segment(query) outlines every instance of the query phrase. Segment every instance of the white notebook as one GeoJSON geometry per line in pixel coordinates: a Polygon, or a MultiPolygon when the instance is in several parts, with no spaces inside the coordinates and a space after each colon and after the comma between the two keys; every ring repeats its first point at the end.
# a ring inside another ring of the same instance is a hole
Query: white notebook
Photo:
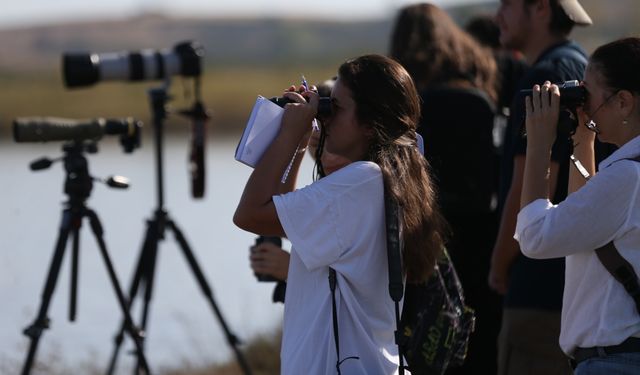
{"type": "Polygon", "coordinates": [[[235,159],[251,167],[255,167],[268,147],[276,136],[280,127],[284,109],[263,96],[258,96],[255,104],[252,110],[251,114],[235,152],[235,159]]]}

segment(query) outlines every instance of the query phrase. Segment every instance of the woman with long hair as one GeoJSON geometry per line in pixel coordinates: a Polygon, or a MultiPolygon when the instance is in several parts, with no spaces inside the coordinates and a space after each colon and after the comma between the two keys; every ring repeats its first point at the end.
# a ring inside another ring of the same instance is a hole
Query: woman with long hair
{"type": "Polygon", "coordinates": [[[384,199],[385,191],[399,204],[404,245],[403,266],[408,281],[427,280],[443,245],[442,231],[443,223],[435,203],[435,194],[428,172],[428,165],[418,149],[415,131],[420,115],[420,104],[412,79],[400,64],[384,56],[367,55],[345,62],[339,69],[338,78],[331,93],[332,115],[323,122],[320,149],[349,159],[347,165],[303,188],[293,189],[301,155],[296,155],[288,180],[281,183],[282,175],[296,149],[305,149],[317,111],[318,97],[314,91],[287,91],[284,96],[296,102],[286,105],[279,133],[250,176],[233,219],[240,228],[257,234],[285,236],[293,243],[288,274],[281,358],[282,374],[327,374],[336,372],[336,368],[346,374],[394,374],[398,369],[398,353],[394,339],[395,321],[394,302],[389,298],[384,199]],[[328,281],[330,267],[337,273],[337,286],[333,303],[328,281]],[[338,337],[333,337],[332,302],[336,310],[338,337]]]}
{"type": "Polygon", "coordinates": [[[402,9],[397,16],[391,39],[390,56],[402,64],[412,77],[419,92],[429,88],[445,85],[463,87],[473,87],[482,90],[495,102],[497,95],[497,74],[495,60],[490,49],[484,47],[474,40],[470,35],[457,25],[445,11],[434,5],[427,3],[421,3],[408,6],[402,9]]]}

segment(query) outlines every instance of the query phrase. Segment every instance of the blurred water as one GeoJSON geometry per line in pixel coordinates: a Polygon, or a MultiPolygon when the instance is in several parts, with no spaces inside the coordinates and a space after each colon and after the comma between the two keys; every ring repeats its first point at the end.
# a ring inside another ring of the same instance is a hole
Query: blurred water
{"type": "MultiPolygon", "coordinates": [[[[166,140],[165,153],[165,204],[171,216],[185,234],[213,290],[215,299],[232,331],[242,339],[273,331],[281,322],[282,306],[270,302],[273,283],[257,283],[248,266],[248,247],[255,237],[234,227],[231,217],[251,169],[233,160],[236,139],[210,140],[207,149],[207,180],[205,200],[191,199],[187,167],[188,141],[181,136],[166,140]]],[[[30,172],[28,164],[43,155],[61,156],[61,144],[57,142],[42,144],[16,144],[7,139],[0,141],[0,173],[2,177],[0,200],[0,345],[0,369],[24,361],[29,340],[21,331],[33,322],[41,301],[41,295],[54,247],[62,209],[64,170],[59,162],[46,171],[30,172]]],[[[160,246],[145,350],[152,368],[178,367],[185,363],[199,365],[230,358],[231,354],[218,321],[200,291],[198,285],[172,235],[168,235],[160,246]]],[[[100,368],[106,365],[113,346],[113,336],[121,321],[121,314],[96,243],[86,220],[81,231],[79,276],[78,317],[74,324],[68,321],[70,251],[68,247],[48,315],[51,319],[50,329],[44,331],[38,351],[38,359],[57,358],[66,366],[89,362],[100,368]]],[[[137,260],[146,225],[156,205],[156,187],[154,150],[149,139],[134,154],[124,154],[115,139],[107,138],[99,143],[99,153],[88,156],[91,175],[102,177],[115,174],[129,176],[132,186],[127,190],[114,190],[97,183],[87,204],[98,213],[104,227],[106,243],[123,289],[128,290],[133,268],[137,260]]],[[[311,181],[312,161],[306,159],[298,183],[305,184],[311,181]]],[[[119,374],[132,366],[133,357],[121,354],[119,374]]],[[[121,353],[126,353],[133,346],[129,339],[121,353]]],[[[138,321],[139,312],[134,308],[134,320],[138,321]]]]}

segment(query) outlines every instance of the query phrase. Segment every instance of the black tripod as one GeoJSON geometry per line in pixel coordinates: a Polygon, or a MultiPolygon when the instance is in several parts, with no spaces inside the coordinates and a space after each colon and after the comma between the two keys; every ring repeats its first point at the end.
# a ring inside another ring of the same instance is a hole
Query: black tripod
{"type": "MultiPolygon", "coordinates": [[[[144,298],[141,319],[141,328],[145,331],[152,296],[159,241],[164,240],[166,229],[171,229],[205,297],[211,306],[224,331],[227,342],[233,350],[240,366],[245,374],[250,375],[251,371],[242,353],[238,348],[239,340],[229,329],[213,297],[212,291],[185,237],[182,232],[170,217],[164,206],[163,173],[163,123],[166,116],[165,105],[168,99],[165,87],[149,90],[150,99],[153,111],[153,119],[155,134],[156,165],[158,197],[157,207],[154,213],[153,218],[147,221],[146,233],[142,247],[129,291],[129,303],[126,308],[129,310],[142,284],[144,284],[144,298]]],[[[115,338],[115,345],[108,371],[110,375],[114,373],[126,325],[124,320],[115,338]]],[[[189,113],[196,119],[202,119],[207,114],[195,110],[189,113]]],[[[203,110],[201,103],[197,100],[194,108],[203,110]]],[[[142,365],[139,361],[138,368],[142,365]]]]}
{"type": "MultiPolygon", "coordinates": [[[[103,229],[96,213],[85,205],[93,186],[93,180],[89,174],[87,160],[83,154],[84,150],[95,151],[95,144],[86,144],[81,141],[76,141],[62,146],[65,153],[63,159],[66,172],[65,186],[64,190],[69,197],[69,201],[65,203],[66,207],[63,211],[62,220],[56,245],[43,293],[40,309],[34,323],[24,330],[25,335],[30,336],[31,342],[26,361],[21,374],[26,375],[30,373],[34,360],[40,337],[45,329],[49,327],[47,312],[56,284],[63,259],[68,238],[70,233],[73,239],[71,273],[71,290],[69,320],[74,322],[76,315],[77,280],[77,268],[79,252],[79,233],[83,218],[87,217],[99,247],[120,306],[124,315],[124,327],[134,341],[141,369],[147,374],[150,374],[148,365],[142,349],[142,334],[134,325],[127,308],[127,302],[118,281],[103,238],[103,229]]],[[[31,164],[33,170],[48,168],[53,161],[45,158],[31,164]]],[[[127,185],[112,180],[108,184],[114,187],[126,187],[127,185]]]]}

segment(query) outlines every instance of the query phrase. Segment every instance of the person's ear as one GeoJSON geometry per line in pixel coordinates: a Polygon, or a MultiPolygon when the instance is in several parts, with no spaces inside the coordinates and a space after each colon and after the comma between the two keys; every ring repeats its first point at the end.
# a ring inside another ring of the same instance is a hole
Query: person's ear
{"type": "Polygon", "coordinates": [[[632,116],[634,112],[638,110],[637,105],[638,107],[638,99],[630,91],[626,90],[621,90],[616,94],[617,102],[617,106],[616,106],[623,118],[627,118],[632,116]]]}
{"type": "Polygon", "coordinates": [[[536,17],[542,19],[547,19],[550,23],[552,15],[552,11],[551,7],[550,0],[539,0],[534,4],[533,4],[532,8],[536,17]]]}

